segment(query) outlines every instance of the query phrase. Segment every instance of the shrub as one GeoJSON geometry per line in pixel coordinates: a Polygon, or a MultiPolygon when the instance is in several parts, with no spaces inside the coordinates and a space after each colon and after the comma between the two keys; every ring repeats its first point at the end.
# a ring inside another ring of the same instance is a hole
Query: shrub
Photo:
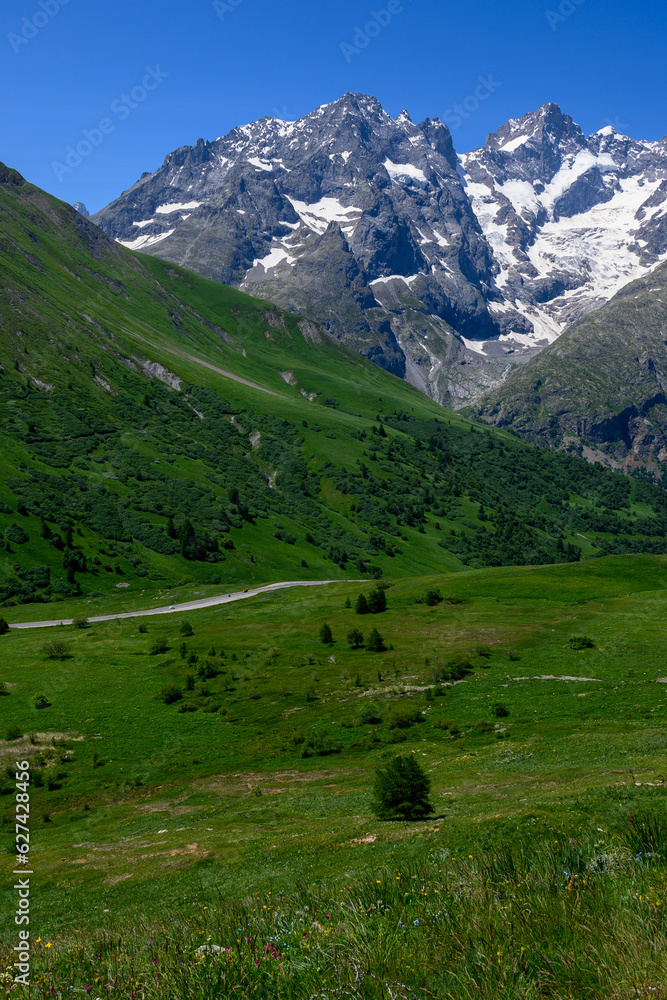
{"type": "Polygon", "coordinates": [[[350,609],[351,607],[351,601],[349,596],[348,596],[345,601],[344,606],[345,609],[350,609]]]}
{"type": "Polygon", "coordinates": [[[326,756],[340,753],[342,745],[336,738],[331,724],[321,724],[311,728],[304,740],[303,744],[302,757],[306,758],[312,756],[326,756]]]}
{"type": "Polygon", "coordinates": [[[186,691],[193,691],[195,687],[195,677],[191,674],[186,675],[186,691]]]}
{"type": "Polygon", "coordinates": [[[373,628],[368,638],[366,645],[367,651],[374,653],[382,652],[387,650],[381,635],[377,629],[373,628]]]}
{"type": "Polygon", "coordinates": [[[10,694],[9,690],[8,690],[5,682],[0,682],[0,697],[7,696],[11,695],[10,694]]]}
{"type": "Polygon", "coordinates": [[[195,712],[198,710],[198,706],[192,703],[187,703],[183,702],[179,707],[178,712],[181,714],[195,712]]]}
{"type": "Polygon", "coordinates": [[[160,691],[160,698],[165,704],[169,705],[182,700],[183,696],[182,690],[174,684],[165,684],[160,691]]]}
{"type": "Polygon", "coordinates": [[[150,656],[158,655],[168,652],[170,647],[167,639],[163,637],[164,638],[156,638],[151,644],[149,651],[150,656]]]}
{"type": "Polygon", "coordinates": [[[497,718],[507,718],[510,714],[509,708],[503,703],[498,702],[493,705],[493,712],[497,718]]]}
{"type": "Polygon", "coordinates": [[[362,633],[358,629],[354,628],[347,633],[347,641],[352,649],[358,649],[363,647],[364,643],[364,638],[362,633]]]}
{"type": "Polygon", "coordinates": [[[361,721],[363,725],[372,724],[378,724],[382,722],[382,718],[378,706],[373,703],[362,706],[361,715],[361,721]]]}
{"type": "Polygon", "coordinates": [[[17,725],[13,724],[8,726],[5,732],[5,740],[10,741],[21,739],[23,734],[20,728],[17,725]]]}
{"type": "Polygon", "coordinates": [[[57,659],[64,660],[69,654],[69,647],[63,640],[51,640],[42,647],[42,654],[49,659],[57,659]]]}
{"type": "Polygon", "coordinates": [[[9,632],[9,625],[4,617],[0,617],[0,635],[3,635],[9,632]]]}
{"type": "Polygon", "coordinates": [[[432,607],[442,603],[443,599],[440,590],[435,587],[429,587],[426,592],[423,599],[423,603],[428,606],[432,607]]]}
{"type": "Polygon", "coordinates": [[[449,731],[452,736],[459,735],[460,731],[459,727],[454,723],[448,720],[437,720],[432,723],[435,729],[449,731]]]}
{"type": "Polygon", "coordinates": [[[334,644],[334,640],[332,632],[330,627],[327,623],[323,623],[320,629],[319,634],[320,640],[323,644],[332,645],[334,644]]]}
{"type": "Polygon", "coordinates": [[[409,728],[416,724],[423,723],[425,720],[423,714],[418,708],[408,705],[397,705],[392,710],[389,717],[389,724],[392,729],[398,728],[403,729],[409,728]]]}
{"type": "Polygon", "coordinates": [[[140,623],[137,629],[139,633],[144,634],[147,632],[147,627],[144,623],[140,623]]]}
{"type": "Polygon", "coordinates": [[[463,679],[471,671],[472,667],[469,657],[464,654],[460,653],[454,655],[447,660],[445,664],[437,667],[433,672],[433,678],[434,682],[439,683],[443,681],[454,681],[463,679]]]}
{"type": "Polygon", "coordinates": [[[34,707],[38,710],[45,709],[52,706],[44,694],[39,694],[34,697],[33,702],[34,707]]]}
{"type": "Polygon", "coordinates": [[[393,757],[384,768],[377,768],[373,788],[373,810],[379,819],[411,821],[423,819],[432,814],[434,810],[429,798],[431,783],[414,755],[393,757]]]}
{"type": "Polygon", "coordinates": [[[207,660],[200,664],[197,670],[197,677],[201,680],[206,680],[216,678],[220,673],[219,668],[211,661],[207,659],[207,660]]]}
{"type": "Polygon", "coordinates": [[[595,648],[595,644],[593,640],[584,636],[577,636],[569,638],[569,645],[572,650],[581,650],[595,648]]]}
{"type": "Polygon", "coordinates": [[[81,617],[73,620],[73,626],[77,629],[83,630],[89,627],[89,620],[85,617],[81,617]]]}
{"type": "Polygon", "coordinates": [[[487,735],[494,732],[494,728],[493,724],[485,720],[480,720],[474,724],[474,728],[479,735],[487,735]]]}
{"type": "Polygon", "coordinates": [[[194,635],[194,631],[191,624],[187,621],[183,621],[180,626],[180,634],[184,637],[189,637],[194,635]]]}
{"type": "Polygon", "coordinates": [[[19,545],[25,544],[29,540],[29,536],[24,530],[24,529],[14,522],[9,525],[5,531],[5,537],[7,541],[19,545]]]}

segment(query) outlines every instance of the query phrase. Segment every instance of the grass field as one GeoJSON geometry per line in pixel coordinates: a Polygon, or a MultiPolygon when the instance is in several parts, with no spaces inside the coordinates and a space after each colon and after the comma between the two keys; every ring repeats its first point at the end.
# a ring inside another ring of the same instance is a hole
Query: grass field
{"type": "MultiPolygon", "coordinates": [[[[182,636],[182,618],[145,619],[145,634],[134,620],[2,635],[2,679],[10,693],[0,699],[0,733],[14,723],[24,735],[0,744],[3,769],[30,758],[42,784],[31,789],[33,891],[34,979],[48,993],[156,997],[606,997],[655,996],[667,986],[665,769],[667,745],[666,557],[623,556],[559,566],[481,570],[388,582],[386,612],[358,616],[353,604],[372,584],[341,583],[306,591],[286,591],[187,615],[194,635],[182,636]],[[370,809],[374,769],[396,753],[416,753],[433,781],[434,818],[415,824],[379,822],[370,809]],[[382,654],[350,649],[346,634],[378,628],[387,648],[382,654]],[[58,638],[68,645],[64,660],[45,659],[44,644],[58,638]],[[167,705],[159,696],[166,684],[180,688],[183,698],[167,705]],[[418,601],[432,585],[445,599],[432,608],[418,601]],[[323,621],[332,628],[335,645],[323,646],[318,633],[323,621]],[[454,662],[464,663],[463,676],[447,682],[454,662]],[[32,699],[41,693],[52,705],[36,711],[32,699]],[[590,638],[590,648],[573,649],[570,639],[590,638]],[[380,722],[360,722],[368,704],[380,722]],[[424,720],[405,724],[416,707],[424,720]],[[157,638],[165,652],[148,655],[157,638]]],[[[7,772],[1,802],[7,852],[4,902],[11,908],[13,785],[7,772]]],[[[13,608],[9,619],[21,620],[26,608],[13,608]]]]}

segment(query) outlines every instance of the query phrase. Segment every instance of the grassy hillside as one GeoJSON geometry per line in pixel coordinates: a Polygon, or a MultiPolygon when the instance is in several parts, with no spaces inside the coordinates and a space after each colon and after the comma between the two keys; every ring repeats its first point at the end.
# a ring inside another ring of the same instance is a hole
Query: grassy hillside
{"type": "Polygon", "coordinates": [[[627,285],[605,306],[576,323],[505,384],[487,395],[475,412],[487,422],[514,430],[528,440],[567,451],[630,473],[640,470],[664,486],[664,463],[667,452],[667,399],[665,392],[667,361],[665,332],[667,321],[667,264],[662,264],[648,275],[627,285]]]}
{"type": "Polygon", "coordinates": [[[386,591],[387,610],[359,616],[353,606],[369,585],[342,583],[309,591],[275,593],[190,615],[191,636],[178,619],[147,619],[144,634],[133,621],[2,635],[0,732],[19,727],[0,747],[4,777],[0,809],[7,848],[3,902],[11,913],[14,760],[30,760],[33,890],[34,984],[57,998],[79,991],[123,997],[309,998],[556,997],[648,996],[667,986],[664,759],[667,746],[664,655],[667,567],[665,557],[622,557],[544,568],[496,568],[398,582],[386,591]],[[412,824],[377,821],[370,808],[373,771],[397,753],[416,754],[432,780],[433,818],[412,824]],[[351,648],[345,637],[355,626],[367,637],[376,626],[388,648],[383,653],[351,648]],[[48,659],[45,642],[65,642],[64,659],[48,659]],[[318,633],[323,621],[332,628],[334,645],[323,646],[318,633]],[[429,586],[446,599],[431,606],[422,601],[429,586]],[[165,703],[166,685],[180,689],[181,698],[165,703]],[[35,695],[44,695],[51,706],[36,710],[35,695]]]}
{"type": "Polygon", "coordinates": [[[35,602],[64,602],[63,609],[143,606],[156,594],[174,599],[228,587],[286,579],[404,576],[489,565],[561,562],[613,551],[664,552],[665,498],[661,491],[590,466],[577,459],[532,449],[508,433],[485,431],[444,410],[356,354],[329,340],[316,325],[161,261],[125,250],[72,210],[3,166],[0,171],[0,537],[0,605],[30,604],[18,617],[45,617],[35,602]]]}

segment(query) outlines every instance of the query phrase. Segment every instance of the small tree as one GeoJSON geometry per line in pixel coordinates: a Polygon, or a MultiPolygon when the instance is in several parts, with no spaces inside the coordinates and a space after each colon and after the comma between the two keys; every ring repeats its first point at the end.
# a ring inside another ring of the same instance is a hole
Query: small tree
{"type": "Polygon", "coordinates": [[[363,593],[359,595],[355,604],[355,610],[357,614],[369,614],[369,606],[366,597],[363,593]]]}
{"type": "Polygon", "coordinates": [[[85,617],[80,617],[73,620],[73,624],[74,628],[81,630],[87,629],[89,626],[89,620],[85,617]]]}
{"type": "Polygon", "coordinates": [[[370,703],[362,706],[360,717],[362,724],[378,724],[382,722],[382,716],[376,703],[370,703]]]}
{"type": "Polygon", "coordinates": [[[373,614],[377,614],[386,611],[387,605],[386,594],[384,588],[378,587],[370,592],[367,601],[369,611],[373,614]]]}
{"type": "Polygon", "coordinates": [[[384,769],[379,768],[376,772],[373,789],[373,810],[379,819],[411,821],[424,819],[435,811],[429,799],[431,782],[414,755],[394,757],[384,769]]]}
{"type": "Polygon", "coordinates": [[[156,638],[152,643],[149,649],[149,655],[153,656],[165,653],[169,650],[169,644],[166,638],[156,638]]]}
{"type": "Polygon", "coordinates": [[[188,648],[185,642],[183,642],[180,647],[179,649],[180,657],[181,659],[185,659],[187,655],[188,649],[188,648]]]}
{"type": "Polygon", "coordinates": [[[69,655],[69,648],[66,643],[61,640],[52,640],[44,645],[42,648],[43,655],[50,659],[58,659],[63,660],[69,655]]]}
{"type": "Polygon", "coordinates": [[[430,607],[434,607],[443,601],[441,593],[439,589],[435,587],[429,587],[426,592],[424,598],[424,603],[430,607]]]}
{"type": "Polygon", "coordinates": [[[9,632],[10,627],[4,617],[0,617],[0,635],[3,635],[9,632]]]}
{"type": "Polygon", "coordinates": [[[377,629],[373,628],[366,643],[367,651],[377,653],[385,651],[387,647],[385,645],[382,637],[377,629]]]}
{"type": "Polygon", "coordinates": [[[165,704],[169,705],[182,700],[183,694],[180,688],[173,684],[167,684],[162,687],[160,694],[160,698],[165,704]]]}
{"type": "Polygon", "coordinates": [[[348,595],[344,604],[344,608],[346,609],[350,609],[351,607],[351,601],[349,596],[348,595]]]}
{"type": "Polygon", "coordinates": [[[364,637],[360,630],[353,628],[347,633],[347,641],[352,649],[358,649],[364,646],[364,637]]]}
{"type": "Polygon", "coordinates": [[[144,634],[147,632],[147,627],[144,623],[140,623],[138,626],[138,632],[144,634]]]}
{"type": "Polygon", "coordinates": [[[185,637],[189,637],[194,635],[194,631],[191,624],[187,621],[183,621],[180,626],[180,634],[185,637]]]}
{"type": "Polygon", "coordinates": [[[494,715],[498,718],[507,718],[510,714],[509,708],[503,703],[499,702],[493,706],[494,715]]]}
{"type": "Polygon", "coordinates": [[[45,695],[39,694],[34,697],[33,702],[35,709],[39,710],[48,708],[52,705],[48,700],[45,695]]]}
{"type": "Polygon", "coordinates": [[[332,645],[334,644],[334,640],[332,632],[330,627],[327,623],[323,623],[321,627],[319,632],[320,640],[323,644],[332,645]]]}
{"type": "Polygon", "coordinates": [[[569,638],[569,645],[571,649],[579,651],[581,650],[594,648],[595,644],[593,640],[588,637],[582,636],[577,636],[569,638]]]}

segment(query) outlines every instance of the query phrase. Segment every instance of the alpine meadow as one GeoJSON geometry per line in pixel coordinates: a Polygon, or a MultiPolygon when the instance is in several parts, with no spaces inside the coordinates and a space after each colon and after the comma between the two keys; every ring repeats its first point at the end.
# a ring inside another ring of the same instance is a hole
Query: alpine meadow
{"type": "MultiPolygon", "coordinates": [[[[42,2],[32,13],[13,1],[15,76],[40,95],[8,123],[56,164],[120,92],[127,115],[52,183],[8,141],[0,168],[0,854],[1,858],[0,998],[7,1000],[621,1000],[667,999],[667,326],[667,139],[629,138],[620,123],[596,126],[602,104],[573,54],[584,41],[597,79],[601,45],[619,56],[619,40],[588,3],[521,13],[521,29],[543,55],[519,47],[519,13],[392,3],[370,13],[356,0],[321,8],[229,0],[203,14],[119,3],[113,14],[42,2]],[[158,88],[137,88],[136,47],[162,69],[158,88]],[[444,121],[393,109],[399,90],[416,105],[440,106],[444,121]],[[218,139],[194,141],[195,127],[227,128],[218,139]],[[553,99],[580,112],[581,128],[553,99]]],[[[611,4],[607,16],[637,64],[636,16],[611,4]]]]}

